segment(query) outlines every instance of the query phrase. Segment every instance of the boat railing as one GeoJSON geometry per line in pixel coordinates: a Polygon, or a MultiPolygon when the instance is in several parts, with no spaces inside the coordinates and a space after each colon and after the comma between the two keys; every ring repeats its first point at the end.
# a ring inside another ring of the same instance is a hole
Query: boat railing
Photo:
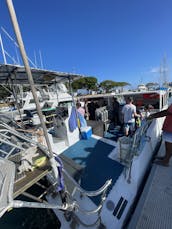
{"type": "Polygon", "coordinates": [[[82,188],[68,173],[64,168],[63,170],[64,174],[74,183],[76,189],[80,191],[81,194],[86,195],[91,197],[99,195],[105,190],[107,189],[112,182],[112,180],[111,179],[106,181],[104,185],[99,189],[95,191],[87,191],[82,188]]]}
{"type": "Polygon", "coordinates": [[[149,142],[150,142],[151,139],[146,134],[149,127],[152,122],[151,120],[145,120],[145,121],[142,125],[136,132],[133,137],[133,140],[130,152],[131,152],[131,156],[128,164],[128,170],[129,168],[127,182],[130,183],[131,181],[131,172],[133,161],[134,156],[138,156],[141,152],[144,146],[144,143],[149,142]]]}
{"type": "Polygon", "coordinates": [[[70,179],[75,186],[75,191],[73,191],[73,193],[71,197],[73,200],[73,196],[77,189],[79,191],[81,195],[88,197],[92,197],[100,195],[102,195],[101,198],[100,205],[99,203],[98,207],[92,210],[86,210],[84,209],[80,206],[78,204],[76,205],[79,211],[80,210],[82,213],[89,214],[87,215],[96,213],[100,211],[106,198],[106,193],[108,189],[112,182],[112,180],[111,179],[106,181],[104,185],[102,187],[95,191],[89,191],[85,190],[70,176],[67,171],[63,168],[63,172],[68,178],[69,179],[70,179]]]}
{"type": "Polygon", "coordinates": [[[130,168],[134,156],[138,156],[141,152],[143,145],[144,142],[148,141],[147,136],[146,138],[146,133],[150,125],[151,121],[150,120],[146,121],[146,119],[142,124],[136,131],[133,136],[125,137],[126,136],[119,138],[119,159],[122,164],[126,166],[126,168],[130,168]]]}

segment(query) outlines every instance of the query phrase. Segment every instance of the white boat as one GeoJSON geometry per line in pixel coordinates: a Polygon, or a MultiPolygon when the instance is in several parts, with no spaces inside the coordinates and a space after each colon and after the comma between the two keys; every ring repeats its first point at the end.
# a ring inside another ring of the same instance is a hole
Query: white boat
{"type": "MultiPolygon", "coordinates": [[[[5,124],[1,125],[0,137],[1,147],[0,151],[2,155],[0,162],[1,166],[0,175],[0,215],[2,216],[6,211],[12,207],[27,207],[52,208],[60,221],[62,229],[73,228],[83,229],[88,227],[94,229],[99,228],[105,228],[109,229],[116,228],[122,228],[127,225],[131,212],[142,186],[142,183],[148,170],[152,158],[161,142],[161,130],[163,118],[158,119],[151,122],[143,122],[141,127],[135,133],[132,138],[119,138],[118,142],[108,140],[91,134],[91,128],[84,128],[80,132],[76,124],[72,131],[68,126],[68,122],[71,116],[77,122],[76,115],[72,116],[72,110],[69,105],[67,119],[60,120],[66,131],[67,144],[59,150],[56,140],[58,138],[50,133],[46,134],[46,130],[44,133],[50,139],[45,143],[50,143],[50,149],[35,141],[20,134],[11,127],[5,124]],[[25,192],[31,185],[38,182],[42,177],[46,177],[53,189],[49,189],[44,192],[49,203],[39,203],[25,202],[14,199],[20,194],[24,194],[39,202],[42,198],[37,198],[32,195],[25,192]],[[47,164],[39,165],[39,159],[43,159],[47,164]],[[15,171],[17,175],[25,173],[24,177],[14,177],[15,171]],[[42,174],[35,176],[38,171],[42,174]],[[16,160],[19,153],[19,161],[16,160]]],[[[157,110],[167,108],[167,92],[155,91],[153,95],[156,102],[157,110]]],[[[14,72],[13,66],[1,66],[2,69],[8,67],[8,74],[3,73],[0,78],[5,82],[10,73],[14,72]]],[[[39,70],[32,70],[33,76],[39,74],[39,70]]],[[[25,77],[26,73],[23,67],[22,75],[25,77]]],[[[56,125],[56,133],[58,133],[58,125],[56,125]]],[[[38,80],[46,75],[42,74],[38,80]]],[[[10,76],[16,78],[17,74],[10,76]]],[[[22,70],[19,66],[18,70],[22,70]]],[[[21,78],[17,79],[21,82],[21,78]]],[[[39,113],[39,105],[37,108],[39,113]]],[[[44,122],[41,115],[40,118],[44,122]]],[[[55,72],[52,76],[56,75],[55,72]]],[[[48,73],[43,71],[42,73],[48,73]]]]}
{"type": "MultiPolygon", "coordinates": [[[[55,72],[46,70],[38,69],[32,69],[32,73],[34,77],[34,81],[36,88],[36,92],[39,102],[41,108],[48,108],[46,107],[53,108],[63,105],[63,103],[72,103],[72,96],[68,92],[64,83],[74,79],[78,79],[82,75],[69,73],[59,72],[55,72]]],[[[32,112],[36,113],[36,107],[33,96],[31,91],[23,92],[23,85],[28,86],[27,75],[23,66],[16,65],[0,64],[1,85],[5,85],[8,83],[4,80],[7,79],[7,70],[10,74],[9,79],[10,77],[9,84],[13,85],[14,88],[12,94],[15,92],[15,99],[13,95],[13,105],[14,103],[16,107],[7,106],[7,105],[0,108],[0,116],[4,115],[16,121],[26,118],[28,112],[32,112]],[[16,72],[17,78],[11,73],[15,69],[16,72]],[[20,88],[20,90],[14,90],[16,89],[20,88]],[[15,79],[15,84],[14,82],[15,79]]],[[[32,118],[33,123],[39,117],[34,114],[32,118]]]]}
{"type": "MultiPolygon", "coordinates": [[[[79,228],[85,228],[89,226],[96,229],[100,225],[106,228],[111,229],[111,224],[117,228],[122,228],[127,222],[129,216],[132,208],[142,184],[145,175],[149,167],[152,158],[161,140],[161,127],[163,122],[163,118],[152,121],[143,123],[142,127],[136,131],[135,135],[126,142],[123,138],[119,141],[122,147],[120,151],[116,150],[119,143],[112,141],[93,135],[90,138],[90,129],[83,131],[86,139],[80,139],[80,134],[77,127],[72,134],[68,129],[66,132],[70,140],[70,145],[61,149],[58,148],[57,138],[53,136],[51,142],[53,149],[55,155],[59,155],[64,165],[63,172],[64,172],[67,197],[65,199],[67,206],[72,206],[72,211],[61,211],[59,206],[63,206],[62,199],[60,194],[53,197],[49,194],[47,198],[51,207],[58,203],[58,209],[53,209],[61,223],[61,228],[69,228],[72,223],[77,224],[79,228]]],[[[8,126],[4,126],[0,137],[1,147],[4,143],[11,144],[9,139],[21,136],[8,126]],[[8,138],[8,132],[13,133],[8,138]]],[[[163,92],[159,93],[157,90],[158,100],[162,102],[162,97],[167,95],[163,92]]],[[[13,142],[8,154],[18,149],[13,142]]],[[[25,206],[31,207],[35,204],[21,204],[20,207],[25,206]]],[[[68,121],[64,123],[67,129],[68,121]]],[[[5,150],[0,149],[3,154],[5,150]]],[[[25,137],[28,143],[30,140],[25,137]]],[[[2,210],[3,213],[8,208],[2,210]]],[[[11,156],[6,153],[8,158],[11,156]]],[[[40,207],[39,204],[34,206],[40,207]]]]}
{"type": "MultiPolygon", "coordinates": [[[[93,224],[92,228],[96,228],[98,223],[104,226],[109,229],[115,224],[117,228],[121,228],[125,225],[138,193],[140,191],[141,185],[152,158],[160,141],[161,131],[161,127],[163,122],[163,118],[155,120],[151,123],[145,122],[141,128],[137,130],[135,134],[127,144],[128,150],[125,149],[125,142],[121,139],[122,146],[124,150],[118,152],[116,149],[118,144],[114,141],[112,141],[93,135],[90,138],[90,129],[85,129],[82,134],[89,135],[87,139],[80,139],[80,133],[77,127],[71,132],[68,125],[72,109],[71,103],[66,100],[67,110],[67,116],[64,118],[62,114],[56,121],[60,121],[64,125],[56,126],[56,135],[54,136],[48,132],[49,139],[55,156],[59,155],[64,165],[65,184],[67,188],[67,191],[71,206],[74,206],[72,211],[65,211],[54,210],[62,224],[61,228],[68,228],[71,223],[77,219],[77,224],[80,224],[79,228],[84,228],[89,220],[90,224],[93,224]],[[78,178],[75,181],[72,176],[78,178]],[[96,196],[102,194],[102,198],[96,196]],[[70,219],[66,219],[66,213],[70,219]],[[70,174],[69,178],[65,173],[70,174]],[[82,174],[81,178],[78,174],[82,174]],[[81,183],[78,186],[77,182],[81,183]]],[[[156,105],[157,110],[167,108],[168,103],[167,96],[168,91],[164,91],[145,92],[132,94],[136,101],[141,96],[152,99],[156,105]]],[[[50,204],[58,203],[58,206],[63,206],[61,195],[57,195],[55,199],[48,195],[47,198],[50,204]]],[[[1,66],[2,73],[7,66],[1,66]]],[[[63,106],[59,106],[56,111],[64,108],[63,106]]],[[[5,81],[5,76],[0,78],[5,81]]],[[[12,70],[14,68],[10,66],[12,70]]],[[[121,96],[127,96],[127,94],[121,96]]],[[[8,72],[9,75],[9,67],[8,72]]]]}
{"type": "MultiPolygon", "coordinates": [[[[87,192],[77,187],[73,180],[73,185],[71,185],[71,180],[66,178],[66,184],[72,192],[68,193],[71,200],[75,200],[77,204],[75,211],[66,213],[56,210],[54,210],[61,222],[61,228],[70,228],[70,225],[77,225],[77,227],[81,229],[89,227],[94,229],[99,227],[111,229],[112,228],[123,228],[127,223],[136,200],[143,184],[142,182],[147,174],[151,161],[159,146],[161,141],[161,129],[163,121],[163,117],[152,122],[143,122],[141,127],[136,132],[132,138],[127,138],[123,137],[119,138],[118,142],[113,141],[109,141],[103,138],[99,138],[93,135],[90,139],[81,143],[76,143],[60,154],[61,158],[67,163],[68,161],[68,171],[72,171],[74,178],[77,172],[80,172],[80,177],[76,177],[81,185],[87,192]],[[101,188],[101,187],[107,180],[112,182],[106,191],[102,189],[98,192],[92,193],[91,190],[96,190],[101,188]],[[120,150],[116,150],[119,146],[120,150]],[[96,197],[99,193],[100,197],[96,197]]],[[[162,101],[162,97],[166,97],[166,92],[155,91],[157,101],[162,101]]],[[[53,198],[49,195],[48,199],[50,203],[57,202],[59,201],[59,197],[53,198]]],[[[164,103],[162,108],[167,108],[167,104],[164,103]]]]}

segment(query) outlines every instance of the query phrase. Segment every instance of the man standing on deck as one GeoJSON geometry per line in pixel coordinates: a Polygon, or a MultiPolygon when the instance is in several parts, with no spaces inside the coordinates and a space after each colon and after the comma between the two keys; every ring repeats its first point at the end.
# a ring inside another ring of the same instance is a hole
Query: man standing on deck
{"type": "Polygon", "coordinates": [[[171,104],[168,109],[162,111],[149,115],[150,116],[146,119],[150,119],[162,117],[166,116],[165,120],[164,121],[162,129],[163,131],[162,138],[165,142],[165,148],[166,152],[164,156],[156,158],[160,160],[155,161],[155,163],[164,166],[168,166],[169,164],[170,159],[172,155],[172,104],[171,104]]]}
{"type": "Polygon", "coordinates": [[[127,97],[126,102],[126,106],[125,104],[123,108],[122,109],[123,118],[124,126],[124,131],[126,136],[130,135],[129,134],[129,133],[133,134],[135,129],[135,117],[140,117],[140,115],[136,113],[136,107],[133,103],[133,99],[131,97],[127,97]]]}

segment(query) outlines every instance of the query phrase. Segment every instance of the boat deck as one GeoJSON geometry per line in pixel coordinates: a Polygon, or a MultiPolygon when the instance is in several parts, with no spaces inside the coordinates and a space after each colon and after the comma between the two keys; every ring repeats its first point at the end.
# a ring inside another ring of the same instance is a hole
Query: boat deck
{"type": "MultiPolygon", "coordinates": [[[[123,165],[116,161],[109,158],[108,156],[116,146],[108,144],[107,143],[92,137],[87,140],[82,139],[78,142],[64,151],[62,155],[71,160],[78,165],[78,167],[80,170],[80,181],[81,187],[85,189],[86,190],[96,190],[100,188],[108,179],[112,179],[112,187],[122,172],[124,167],[123,165]]],[[[100,196],[96,197],[91,198],[97,206],[100,200],[100,196]]]]}
{"type": "MultiPolygon", "coordinates": [[[[136,229],[134,228],[141,229],[172,229],[172,159],[169,167],[166,167],[154,164],[153,165],[149,176],[138,204],[131,220],[129,224],[128,229],[136,229]]],[[[159,149],[158,155],[163,155],[165,150],[164,147],[164,142],[159,149]]]]}

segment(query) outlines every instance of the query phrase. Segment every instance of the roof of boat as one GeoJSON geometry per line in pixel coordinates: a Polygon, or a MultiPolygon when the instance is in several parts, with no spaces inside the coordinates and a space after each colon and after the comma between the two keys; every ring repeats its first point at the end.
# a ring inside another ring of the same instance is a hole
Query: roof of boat
{"type": "MultiPolygon", "coordinates": [[[[41,69],[31,68],[31,71],[33,79],[35,84],[51,84],[56,82],[58,83],[62,83],[67,81],[70,79],[75,80],[85,76],[83,75],[71,73],[61,72],[52,71],[41,69]]],[[[0,64],[0,84],[5,84],[9,83],[18,84],[25,84],[25,85],[29,84],[28,78],[26,70],[24,66],[14,65],[4,64],[0,64]]]]}
{"type": "Polygon", "coordinates": [[[166,94],[168,90],[169,89],[162,89],[158,90],[151,90],[147,91],[149,90],[141,91],[127,91],[119,93],[113,93],[97,94],[93,94],[85,95],[77,96],[78,99],[85,98],[91,99],[94,98],[98,98],[113,97],[129,96],[131,96],[145,94],[166,94]]]}

